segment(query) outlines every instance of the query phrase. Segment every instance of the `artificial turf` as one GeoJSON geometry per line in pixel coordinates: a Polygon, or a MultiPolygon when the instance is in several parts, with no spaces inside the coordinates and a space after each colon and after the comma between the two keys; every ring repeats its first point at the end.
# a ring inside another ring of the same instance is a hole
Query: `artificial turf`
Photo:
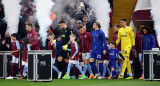
{"type": "Polygon", "coordinates": [[[133,80],[117,80],[119,79],[113,80],[86,80],[88,79],[84,80],[72,79],[72,80],[56,79],[55,79],[51,82],[30,82],[25,79],[21,80],[12,79],[14,80],[12,80],[0,79],[0,86],[160,86],[160,81],[147,81],[135,79],[133,80]]]}

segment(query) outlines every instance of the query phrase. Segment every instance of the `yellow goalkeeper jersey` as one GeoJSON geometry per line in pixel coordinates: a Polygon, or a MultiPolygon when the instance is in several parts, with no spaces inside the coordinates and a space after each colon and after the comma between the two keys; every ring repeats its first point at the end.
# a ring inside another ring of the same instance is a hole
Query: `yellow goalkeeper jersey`
{"type": "Polygon", "coordinates": [[[118,34],[118,38],[116,42],[116,45],[118,45],[121,40],[121,50],[123,51],[124,50],[131,49],[133,45],[134,47],[135,45],[135,38],[133,29],[127,26],[128,27],[124,28],[123,27],[119,29],[118,34]]]}

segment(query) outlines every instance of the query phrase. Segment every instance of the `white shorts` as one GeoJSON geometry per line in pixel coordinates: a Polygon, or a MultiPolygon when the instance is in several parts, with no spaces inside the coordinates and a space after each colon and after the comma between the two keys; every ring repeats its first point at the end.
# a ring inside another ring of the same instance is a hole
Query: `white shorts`
{"type": "Polygon", "coordinates": [[[89,59],[90,57],[90,53],[82,53],[82,59],[84,60],[85,59],[89,59]]]}
{"type": "Polygon", "coordinates": [[[28,66],[28,63],[24,61],[22,61],[22,65],[27,66],[28,66]]]}
{"type": "Polygon", "coordinates": [[[54,66],[56,58],[52,58],[52,63],[54,66]]]}
{"type": "Polygon", "coordinates": [[[84,66],[84,62],[79,62],[79,64],[82,68],[84,66]]]}
{"type": "Polygon", "coordinates": [[[79,61],[75,60],[69,60],[69,63],[74,64],[79,64],[79,61]]]}
{"type": "Polygon", "coordinates": [[[108,65],[109,63],[109,61],[108,60],[104,60],[103,63],[103,64],[108,65]]]}
{"type": "Polygon", "coordinates": [[[141,60],[142,56],[142,53],[139,53],[139,60],[140,64],[141,62],[142,58],[141,60]]]}
{"type": "Polygon", "coordinates": [[[18,65],[19,58],[16,58],[13,54],[12,59],[12,63],[17,63],[18,65]]]}

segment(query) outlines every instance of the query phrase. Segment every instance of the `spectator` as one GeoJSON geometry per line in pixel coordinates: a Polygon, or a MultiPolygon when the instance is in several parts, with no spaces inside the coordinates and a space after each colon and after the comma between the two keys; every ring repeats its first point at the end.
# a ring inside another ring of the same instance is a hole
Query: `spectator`
{"type": "Polygon", "coordinates": [[[89,14],[89,19],[88,19],[93,26],[93,23],[97,20],[95,16],[95,14],[93,10],[91,10],[89,14]]]}
{"type": "Polygon", "coordinates": [[[21,10],[20,15],[19,23],[18,28],[18,29],[19,40],[23,40],[21,39],[27,36],[27,33],[25,29],[25,23],[27,19],[27,17],[24,12],[25,11],[21,10]]]}
{"type": "Polygon", "coordinates": [[[83,24],[81,20],[78,20],[77,23],[77,28],[83,26],[83,24]]]}
{"type": "Polygon", "coordinates": [[[73,16],[76,20],[81,20],[82,22],[83,15],[87,15],[86,14],[82,8],[80,7],[78,7],[74,13],[73,16]]]}
{"type": "Polygon", "coordinates": [[[76,40],[78,37],[78,31],[75,20],[73,18],[70,22],[70,24],[71,32],[76,35],[76,40]]]}
{"type": "Polygon", "coordinates": [[[5,34],[5,38],[0,40],[3,42],[1,42],[2,46],[1,44],[2,51],[10,51],[11,49],[11,40],[10,33],[7,31],[5,34]]]}
{"type": "Polygon", "coordinates": [[[0,4],[0,20],[1,22],[4,17],[4,9],[2,4],[0,4]]]}
{"type": "Polygon", "coordinates": [[[71,29],[72,33],[76,28],[75,20],[73,19],[71,19],[70,21],[69,28],[71,29]]]}
{"type": "Polygon", "coordinates": [[[64,9],[67,14],[72,17],[73,17],[74,10],[75,9],[71,7],[70,4],[71,3],[67,3],[65,8],[64,9]]]}
{"type": "Polygon", "coordinates": [[[89,16],[85,15],[83,17],[83,25],[86,26],[86,30],[87,32],[91,32],[92,30],[92,24],[88,21],[88,17],[89,16]]]}

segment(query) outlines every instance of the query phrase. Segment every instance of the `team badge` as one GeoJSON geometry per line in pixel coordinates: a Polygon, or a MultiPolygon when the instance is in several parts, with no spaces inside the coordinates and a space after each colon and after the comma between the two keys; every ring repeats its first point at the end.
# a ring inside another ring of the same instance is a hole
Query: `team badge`
{"type": "Polygon", "coordinates": [[[148,42],[150,42],[150,39],[148,39],[148,42]]]}
{"type": "Polygon", "coordinates": [[[101,55],[97,55],[97,58],[101,58],[101,55]]]}
{"type": "Polygon", "coordinates": [[[97,37],[98,39],[98,34],[97,37]]]}
{"type": "Polygon", "coordinates": [[[126,31],[125,33],[127,34],[129,32],[126,31]]]}
{"type": "Polygon", "coordinates": [[[84,38],[87,38],[87,35],[85,35],[84,38]]]}

